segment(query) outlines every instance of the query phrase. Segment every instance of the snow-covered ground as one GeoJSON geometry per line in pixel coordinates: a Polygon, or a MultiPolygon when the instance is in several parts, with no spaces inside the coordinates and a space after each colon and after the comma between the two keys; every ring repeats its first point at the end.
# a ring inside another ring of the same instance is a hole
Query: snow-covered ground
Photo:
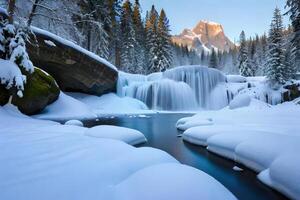
{"type": "MultiPolygon", "coordinates": [[[[117,200],[154,199],[165,200],[174,199],[179,200],[214,199],[227,200],[236,199],[224,186],[208,175],[196,169],[181,164],[168,154],[159,150],[151,148],[136,148],[118,140],[126,138],[122,133],[128,135],[131,131],[127,129],[122,130],[115,127],[101,127],[95,130],[69,125],[62,125],[55,122],[34,119],[23,115],[14,107],[9,105],[0,108],[0,199],[11,200],[22,200],[26,199],[35,200],[74,200],[97,199],[117,200]],[[110,139],[109,131],[118,132],[110,139]]],[[[141,137],[141,133],[134,132],[135,136],[141,137]]]]}
{"type": "Polygon", "coordinates": [[[96,96],[79,93],[65,93],[61,92],[58,100],[52,104],[46,107],[46,109],[41,113],[32,117],[40,119],[57,120],[66,120],[79,119],[84,120],[89,119],[93,119],[106,116],[117,115],[129,115],[152,114],[156,112],[149,110],[145,104],[137,100],[132,98],[126,97],[121,98],[115,94],[111,93],[100,97],[96,96]]]}
{"type": "Polygon", "coordinates": [[[258,177],[261,181],[279,191],[294,199],[300,199],[300,159],[299,155],[300,149],[300,125],[299,121],[300,117],[300,105],[296,103],[297,101],[271,106],[265,103],[252,98],[248,107],[248,97],[243,96],[233,101],[235,106],[229,106],[219,111],[204,111],[192,117],[184,118],[178,121],[177,127],[182,130],[186,130],[183,135],[183,139],[188,142],[207,147],[208,150],[242,164],[258,172],[258,177]]]}

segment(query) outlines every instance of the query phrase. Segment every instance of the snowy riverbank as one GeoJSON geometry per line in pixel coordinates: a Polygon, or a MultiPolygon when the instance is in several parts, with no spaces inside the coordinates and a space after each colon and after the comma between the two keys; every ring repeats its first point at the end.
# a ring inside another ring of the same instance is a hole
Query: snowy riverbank
{"type": "MultiPolygon", "coordinates": [[[[299,170],[300,160],[298,154],[300,150],[300,133],[299,135],[300,126],[299,122],[300,116],[300,106],[297,101],[271,106],[255,99],[251,99],[250,105],[231,110],[230,106],[218,111],[204,111],[192,117],[180,119],[177,124],[178,129],[186,130],[183,135],[183,139],[188,142],[207,147],[208,150],[242,164],[254,170],[259,173],[258,178],[264,183],[294,199],[300,199],[300,175],[299,170]]],[[[240,106],[246,101],[242,98],[240,106]]]]}
{"type": "MultiPolygon", "coordinates": [[[[111,127],[104,127],[96,130],[75,126],[61,125],[55,122],[34,119],[23,115],[12,106],[7,105],[0,108],[0,159],[1,163],[0,168],[0,199],[11,200],[25,199],[36,200],[61,199],[65,200],[100,199],[132,199],[166,199],[226,199],[230,200],[235,198],[224,186],[208,175],[196,169],[182,165],[167,153],[151,148],[136,148],[116,139],[124,140],[123,133],[128,135],[128,130],[115,133],[112,139],[104,139],[112,137],[106,133],[115,129],[111,127]]],[[[140,137],[139,133],[135,132],[136,136],[140,137]]]]}

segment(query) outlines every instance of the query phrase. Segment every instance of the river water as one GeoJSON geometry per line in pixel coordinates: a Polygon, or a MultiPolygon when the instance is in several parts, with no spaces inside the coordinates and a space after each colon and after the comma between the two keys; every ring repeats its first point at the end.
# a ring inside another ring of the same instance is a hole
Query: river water
{"type": "Polygon", "coordinates": [[[256,177],[256,173],[241,166],[245,170],[241,172],[234,171],[232,168],[237,164],[232,161],[225,159],[207,151],[205,148],[193,145],[182,141],[182,138],[177,136],[182,133],[176,129],[175,125],[178,119],[188,116],[188,114],[153,114],[155,115],[141,116],[143,117],[133,116],[122,116],[113,118],[109,117],[85,122],[85,126],[90,127],[98,125],[113,125],[131,128],[141,131],[147,137],[148,142],[140,146],[147,146],[157,148],[167,152],[173,156],[182,163],[194,167],[203,171],[215,178],[234,194],[238,199],[245,200],[272,200],[287,199],[286,197],[264,185],[256,177]]]}

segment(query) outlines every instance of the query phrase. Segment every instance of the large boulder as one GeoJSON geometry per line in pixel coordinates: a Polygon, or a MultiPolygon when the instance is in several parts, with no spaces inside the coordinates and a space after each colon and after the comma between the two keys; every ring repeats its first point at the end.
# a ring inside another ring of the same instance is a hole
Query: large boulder
{"type": "Polygon", "coordinates": [[[66,91],[79,92],[97,95],[101,95],[110,92],[114,92],[116,88],[118,76],[118,72],[116,68],[105,60],[69,41],[63,39],[55,35],[37,28],[33,28],[37,42],[32,42],[26,46],[31,60],[36,66],[41,66],[41,68],[53,76],[62,90],[66,91]]]}
{"type": "Polygon", "coordinates": [[[60,90],[55,81],[50,75],[37,68],[35,68],[35,70],[33,74],[29,75],[27,75],[27,80],[23,94],[23,95],[22,99],[17,96],[16,96],[12,99],[12,103],[17,106],[22,113],[29,115],[36,114],[43,110],[46,106],[52,103],[58,99],[60,92],[60,90]]]}
{"type": "Polygon", "coordinates": [[[282,96],[284,102],[288,101],[292,101],[300,97],[300,84],[298,83],[290,83],[292,84],[288,84],[284,86],[284,89],[288,90],[284,92],[282,96]]]}

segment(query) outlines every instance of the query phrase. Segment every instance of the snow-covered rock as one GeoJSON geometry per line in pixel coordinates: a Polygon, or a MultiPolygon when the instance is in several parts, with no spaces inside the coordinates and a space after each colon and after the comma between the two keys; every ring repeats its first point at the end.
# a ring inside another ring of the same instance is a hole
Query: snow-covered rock
{"type": "Polygon", "coordinates": [[[47,31],[32,26],[32,30],[35,34],[35,38],[38,43],[38,48],[35,44],[27,43],[27,49],[28,53],[33,63],[40,68],[46,71],[53,76],[59,85],[61,90],[66,91],[74,91],[97,95],[100,95],[115,91],[118,77],[118,72],[117,68],[106,60],[72,42],[47,31]]]}
{"type": "Polygon", "coordinates": [[[251,99],[249,95],[245,94],[241,94],[237,96],[230,102],[229,107],[231,109],[235,109],[248,106],[250,105],[251,99]]]}
{"type": "Polygon", "coordinates": [[[78,120],[70,120],[66,122],[65,121],[65,125],[77,126],[82,127],[84,126],[82,122],[78,120]]]}
{"type": "Polygon", "coordinates": [[[85,131],[85,135],[88,136],[98,138],[105,138],[119,140],[131,145],[135,145],[139,144],[144,143],[147,141],[144,135],[139,131],[132,129],[121,127],[105,125],[101,125],[103,126],[96,126],[85,131]]]}

